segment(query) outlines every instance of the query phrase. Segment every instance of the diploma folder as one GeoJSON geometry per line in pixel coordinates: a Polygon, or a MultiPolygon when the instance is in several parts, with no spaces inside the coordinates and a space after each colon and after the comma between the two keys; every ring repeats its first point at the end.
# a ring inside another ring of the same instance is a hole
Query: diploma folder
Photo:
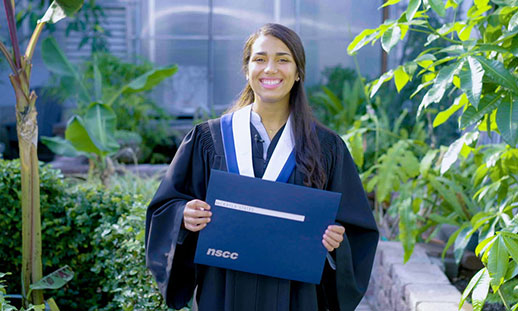
{"type": "Polygon", "coordinates": [[[327,252],[322,243],[323,235],[328,225],[334,224],[341,197],[340,193],[325,191],[297,185],[269,181],[257,178],[246,177],[212,169],[207,193],[206,201],[211,207],[212,214],[211,221],[199,234],[194,262],[200,264],[316,284],[320,283],[327,252]]]}

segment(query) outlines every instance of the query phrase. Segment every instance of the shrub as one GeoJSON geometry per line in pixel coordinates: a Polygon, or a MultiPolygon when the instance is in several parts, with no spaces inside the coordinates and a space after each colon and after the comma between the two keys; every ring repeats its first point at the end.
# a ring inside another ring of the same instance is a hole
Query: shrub
{"type": "MultiPolygon", "coordinates": [[[[160,297],[151,278],[144,265],[144,249],[143,236],[145,203],[142,196],[125,191],[118,187],[109,190],[101,185],[79,184],[72,186],[66,182],[60,172],[47,166],[40,167],[43,253],[43,266],[45,275],[67,264],[76,272],[74,278],[61,290],[45,292],[47,297],[55,296],[58,306],[65,310],[113,310],[133,310],[122,307],[122,301],[131,295],[135,295],[130,303],[140,310],[155,309],[160,305],[160,297]]],[[[4,238],[0,240],[0,265],[3,271],[8,271],[14,274],[6,276],[7,292],[16,293],[20,292],[21,242],[20,176],[20,161],[0,161],[0,225],[4,232],[4,238]]]]}

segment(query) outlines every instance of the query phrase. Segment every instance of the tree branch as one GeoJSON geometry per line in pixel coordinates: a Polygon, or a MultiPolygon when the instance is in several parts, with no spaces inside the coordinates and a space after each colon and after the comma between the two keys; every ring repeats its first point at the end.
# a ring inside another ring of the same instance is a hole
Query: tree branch
{"type": "Polygon", "coordinates": [[[4,0],[4,4],[8,25],[9,32],[13,49],[16,68],[21,68],[21,55],[17,35],[16,24],[15,20],[14,1],[4,0]]]}
{"type": "Polygon", "coordinates": [[[17,70],[14,62],[13,61],[11,53],[10,54],[6,46],[0,40],[0,50],[4,55],[11,68],[13,72],[13,74],[17,74],[17,70]]]}

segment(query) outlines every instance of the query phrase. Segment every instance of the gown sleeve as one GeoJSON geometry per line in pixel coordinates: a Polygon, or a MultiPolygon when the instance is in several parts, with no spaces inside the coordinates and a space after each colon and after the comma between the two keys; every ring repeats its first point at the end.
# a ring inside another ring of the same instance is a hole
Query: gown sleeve
{"type": "Polygon", "coordinates": [[[327,186],[326,190],[343,193],[337,216],[337,222],[345,227],[344,242],[331,254],[336,260],[336,271],[327,268],[324,272],[326,283],[324,287],[336,289],[337,300],[331,304],[338,304],[340,310],[354,310],[361,300],[367,289],[379,236],[378,230],[355,165],[349,152],[342,139],[336,135],[330,149],[334,152],[330,157],[330,162],[327,186]]]}
{"type": "Polygon", "coordinates": [[[186,135],[168,169],[165,176],[147,210],[146,218],[145,245],[146,263],[156,280],[158,287],[168,306],[179,310],[186,305],[192,297],[195,286],[195,268],[193,263],[194,251],[196,244],[197,234],[188,231],[182,227],[183,211],[186,203],[193,199],[204,199],[209,176],[210,156],[205,143],[202,129],[202,125],[198,125],[186,135]],[[169,281],[174,278],[174,282],[169,281]]]}

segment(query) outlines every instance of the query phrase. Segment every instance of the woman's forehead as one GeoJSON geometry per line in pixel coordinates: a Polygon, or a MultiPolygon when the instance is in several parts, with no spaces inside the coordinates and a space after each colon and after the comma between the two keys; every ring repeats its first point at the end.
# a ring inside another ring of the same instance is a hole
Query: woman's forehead
{"type": "Polygon", "coordinates": [[[277,38],[273,36],[269,35],[260,35],[254,42],[251,49],[251,54],[287,54],[291,56],[292,54],[291,52],[284,42],[277,38]]]}

